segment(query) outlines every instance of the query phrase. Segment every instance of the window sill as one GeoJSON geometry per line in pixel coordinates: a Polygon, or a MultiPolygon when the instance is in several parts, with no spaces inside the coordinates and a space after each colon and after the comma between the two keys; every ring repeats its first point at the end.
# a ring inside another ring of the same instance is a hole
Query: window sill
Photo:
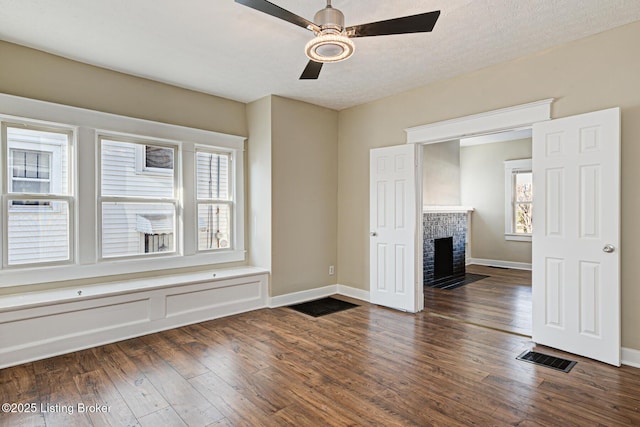
{"type": "Polygon", "coordinates": [[[8,269],[0,272],[0,288],[92,278],[101,279],[116,275],[141,273],[146,272],[157,272],[161,275],[163,270],[176,269],[209,265],[215,268],[215,264],[219,264],[245,261],[245,251],[238,250],[216,253],[203,253],[187,256],[178,256],[157,257],[146,259],[111,260],[89,265],[77,265],[79,264],[31,268],[8,269]]]}
{"type": "Polygon", "coordinates": [[[531,242],[532,240],[532,235],[530,234],[509,234],[505,233],[504,238],[505,236],[505,240],[512,241],[516,241],[531,242]]]}

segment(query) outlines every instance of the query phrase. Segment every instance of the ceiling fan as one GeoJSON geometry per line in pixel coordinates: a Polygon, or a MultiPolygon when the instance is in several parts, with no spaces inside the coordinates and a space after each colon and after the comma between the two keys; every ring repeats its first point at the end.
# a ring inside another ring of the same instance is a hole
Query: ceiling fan
{"type": "Polygon", "coordinates": [[[327,0],[327,6],[315,14],[313,23],[266,0],[235,0],[235,2],[284,20],[314,32],[315,36],[304,48],[309,61],[299,79],[317,79],[324,63],[335,62],[347,59],[354,53],[355,47],[350,38],[413,33],[429,32],[433,29],[440,14],[440,10],[354,26],[344,28],[344,16],[342,12],[331,5],[331,0],[327,0]]]}

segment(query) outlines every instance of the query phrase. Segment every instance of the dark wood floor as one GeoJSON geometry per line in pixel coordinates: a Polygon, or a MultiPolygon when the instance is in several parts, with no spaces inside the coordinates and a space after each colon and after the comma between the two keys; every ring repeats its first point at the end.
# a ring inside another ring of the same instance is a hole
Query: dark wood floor
{"type": "Polygon", "coordinates": [[[465,269],[469,273],[481,274],[489,277],[452,290],[444,290],[425,287],[425,311],[496,329],[524,335],[531,336],[532,325],[531,280],[531,271],[507,269],[475,265],[470,265],[465,269]]]}
{"type": "Polygon", "coordinates": [[[0,424],[4,426],[208,426],[374,426],[466,426],[470,425],[491,426],[609,426],[640,425],[640,369],[625,367],[617,368],[577,357],[578,364],[567,374],[516,360],[516,355],[533,346],[528,338],[423,312],[416,316],[363,303],[356,308],[315,319],[286,308],[266,309],[194,325],[11,368],[0,370],[0,402],[35,403],[39,409],[34,413],[0,413],[0,424]],[[108,413],[77,413],[77,404],[110,406],[108,413]],[[47,408],[73,407],[73,414],[40,411],[47,408]]]}

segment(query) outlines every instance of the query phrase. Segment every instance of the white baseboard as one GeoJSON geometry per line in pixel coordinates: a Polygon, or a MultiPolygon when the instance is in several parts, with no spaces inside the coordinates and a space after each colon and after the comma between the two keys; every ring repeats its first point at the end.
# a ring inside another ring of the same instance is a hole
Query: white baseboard
{"type": "Polygon", "coordinates": [[[123,291],[116,294],[91,294],[92,289],[87,289],[87,294],[77,295],[75,299],[53,299],[34,302],[34,296],[30,296],[29,304],[21,306],[12,299],[14,305],[0,305],[0,369],[147,334],[266,307],[268,298],[268,273],[260,273],[239,277],[226,277],[222,279],[210,279],[196,283],[180,283],[161,287],[123,291]]]}
{"type": "Polygon", "coordinates": [[[269,305],[270,308],[274,308],[301,303],[338,294],[350,297],[367,302],[369,302],[369,291],[367,291],[343,285],[329,285],[321,288],[317,288],[309,290],[291,293],[270,298],[269,305]]]}
{"type": "Polygon", "coordinates": [[[338,294],[357,299],[366,302],[370,302],[370,291],[361,289],[339,284],[337,287],[337,292],[338,294]]]}
{"type": "Polygon", "coordinates": [[[640,350],[638,350],[627,348],[621,348],[621,364],[637,368],[640,368],[640,350]]]}
{"type": "Polygon", "coordinates": [[[329,285],[323,287],[281,295],[279,296],[271,297],[269,301],[269,307],[274,308],[296,304],[333,295],[337,293],[336,285],[329,285]]]}
{"type": "Polygon", "coordinates": [[[527,263],[517,262],[497,260],[486,259],[474,258],[467,258],[466,263],[468,265],[473,264],[486,266],[507,268],[523,270],[532,270],[532,263],[527,263]]]}

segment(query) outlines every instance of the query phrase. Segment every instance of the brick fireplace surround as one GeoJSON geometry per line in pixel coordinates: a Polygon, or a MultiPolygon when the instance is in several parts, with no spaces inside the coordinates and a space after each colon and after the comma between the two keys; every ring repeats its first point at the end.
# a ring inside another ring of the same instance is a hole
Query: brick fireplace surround
{"type": "Polygon", "coordinates": [[[451,237],[453,242],[453,265],[451,277],[462,276],[465,274],[465,263],[467,238],[469,226],[470,212],[474,210],[468,207],[456,206],[449,207],[441,206],[435,206],[433,207],[425,207],[423,211],[423,281],[426,286],[433,284],[436,279],[435,274],[436,270],[435,265],[435,240],[438,239],[451,237]]]}

